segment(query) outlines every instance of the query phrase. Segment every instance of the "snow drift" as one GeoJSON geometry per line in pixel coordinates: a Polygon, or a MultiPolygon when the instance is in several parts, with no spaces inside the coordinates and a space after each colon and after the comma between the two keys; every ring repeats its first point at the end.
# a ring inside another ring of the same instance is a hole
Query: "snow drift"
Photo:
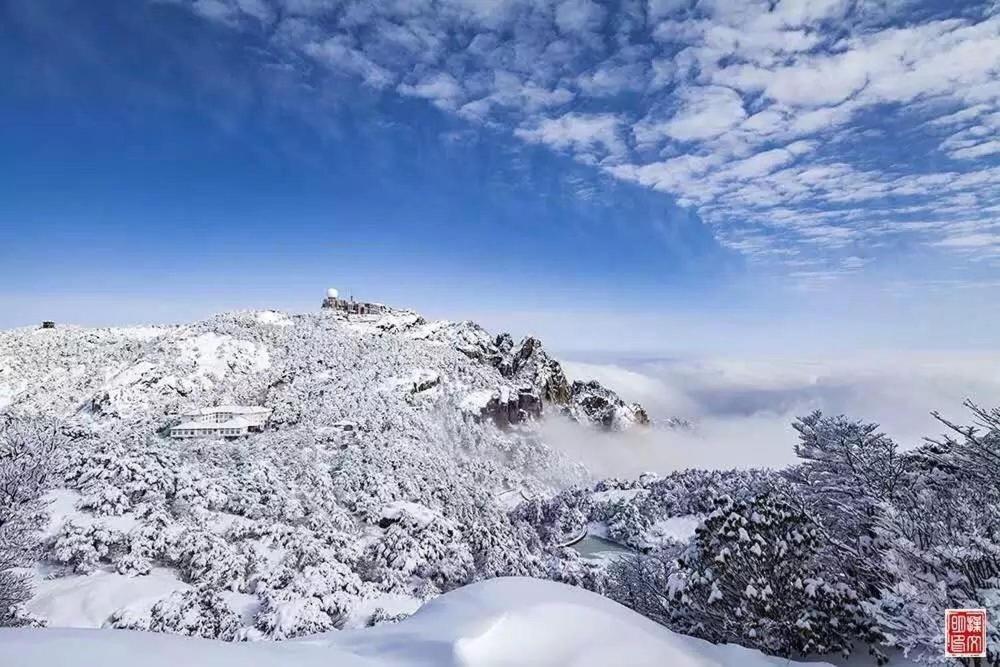
{"type": "Polygon", "coordinates": [[[231,643],[128,631],[45,629],[0,631],[0,664],[40,667],[133,667],[139,659],[145,667],[320,667],[499,667],[504,666],[599,667],[625,665],[632,667],[713,667],[727,665],[746,667],[772,667],[793,664],[733,645],[720,646],[675,634],[605,598],[571,586],[527,578],[500,578],[465,586],[429,602],[414,615],[394,625],[361,630],[332,632],[279,643],[231,643]]]}

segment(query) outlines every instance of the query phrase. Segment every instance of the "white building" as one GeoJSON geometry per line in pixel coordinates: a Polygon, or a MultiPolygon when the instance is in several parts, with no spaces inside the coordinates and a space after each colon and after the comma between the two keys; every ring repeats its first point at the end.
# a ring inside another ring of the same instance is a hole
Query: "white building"
{"type": "Polygon", "coordinates": [[[326,297],[322,304],[323,308],[350,314],[361,315],[379,314],[387,311],[387,307],[383,304],[377,303],[354,301],[353,297],[348,300],[340,298],[338,290],[334,288],[329,288],[326,293],[326,297]]]}
{"type": "Polygon", "coordinates": [[[181,414],[187,420],[169,429],[172,438],[218,437],[235,438],[246,436],[254,432],[262,431],[272,411],[262,406],[223,405],[203,408],[181,414]]]}

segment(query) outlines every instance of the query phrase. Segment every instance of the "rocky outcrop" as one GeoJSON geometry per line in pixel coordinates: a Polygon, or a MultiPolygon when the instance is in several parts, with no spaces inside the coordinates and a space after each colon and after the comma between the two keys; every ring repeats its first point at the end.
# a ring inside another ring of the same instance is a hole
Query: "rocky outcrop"
{"type": "Polygon", "coordinates": [[[689,420],[677,417],[669,417],[664,419],[657,419],[651,420],[650,425],[653,429],[668,430],[690,431],[694,429],[695,425],[689,420]]]}
{"type": "Polygon", "coordinates": [[[624,430],[635,425],[648,426],[651,421],[642,406],[637,403],[626,404],[615,392],[602,386],[599,382],[593,380],[588,382],[574,381],[570,389],[571,400],[565,411],[568,415],[578,421],[595,423],[609,430],[624,430]]]}
{"type": "Polygon", "coordinates": [[[494,343],[498,354],[498,360],[495,365],[503,376],[516,382],[531,385],[544,401],[557,405],[566,405],[570,399],[569,384],[560,364],[548,356],[539,340],[533,337],[527,337],[516,346],[509,334],[504,333],[497,336],[494,343]]]}
{"type": "Polygon", "coordinates": [[[427,374],[417,378],[412,382],[411,394],[415,394],[423,392],[438,386],[441,382],[441,378],[439,374],[433,373],[431,374],[427,374]]]}
{"type": "Polygon", "coordinates": [[[514,393],[498,393],[482,411],[501,426],[519,423],[525,419],[540,416],[544,405],[556,407],[572,418],[582,423],[591,423],[606,429],[621,430],[634,425],[649,425],[649,419],[644,409],[638,404],[627,404],[613,391],[602,386],[595,381],[570,384],[560,364],[549,356],[537,338],[527,337],[516,343],[509,333],[502,333],[494,337],[474,323],[449,323],[430,332],[429,337],[451,344],[462,353],[475,360],[495,367],[502,377],[521,389],[514,393]]]}
{"type": "Polygon", "coordinates": [[[482,411],[481,415],[492,420],[499,427],[504,428],[521,423],[534,418],[538,418],[542,415],[543,403],[531,388],[525,388],[515,392],[504,390],[495,393],[488,401],[482,411]]]}

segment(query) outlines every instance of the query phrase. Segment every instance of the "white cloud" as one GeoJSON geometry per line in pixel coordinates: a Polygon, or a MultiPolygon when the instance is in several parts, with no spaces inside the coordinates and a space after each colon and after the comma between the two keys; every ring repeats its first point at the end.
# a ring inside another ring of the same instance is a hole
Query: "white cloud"
{"type": "Polygon", "coordinates": [[[242,19],[251,18],[264,25],[268,25],[274,21],[274,13],[270,5],[264,0],[194,0],[191,6],[194,12],[206,18],[228,25],[237,25],[242,19]]]}
{"type": "Polygon", "coordinates": [[[195,0],[192,5],[192,9],[198,14],[206,18],[226,23],[234,21],[238,15],[238,9],[233,5],[223,0],[195,0]]]}
{"type": "Polygon", "coordinates": [[[866,55],[862,53],[850,52],[836,59],[818,59],[814,62],[798,66],[784,68],[768,74],[764,93],[780,104],[819,106],[840,103],[860,91],[869,81],[866,55]]]}
{"type": "Polygon", "coordinates": [[[1000,55],[1000,41],[996,34],[998,20],[994,18],[977,24],[965,25],[952,21],[936,21],[913,27],[886,30],[847,40],[837,52],[802,56],[790,64],[774,68],[744,65],[717,69],[711,75],[712,80],[746,91],[762,91],[775,102],[787,105],[820,106],[839,103],[862,92],[867,104],[908,101],[922,95],[962,94],[957,85],[974,85],[991,80],[1000,55]]]}
{"type": "Polygon", "coordinates": [[[658,126],[664,135],[682,141],[701,140],[713,138],[733,127],[746,117],[741,96],[732,89],[718,86],[687,88],[680,95],[681,107],[672,118],[658,126]]]}
{"type": "Polygon", "coordinates": [[[320,43],[311,43],[305,46],[305,52],[331,68],[338,71],[359,76],[367,84],[376,88],[382,88],[390,85],[395,77],[390,71],[373,62],[360,50],[353,48],[346,37],[340,36],[334,36],[320,43]]]}
{"type": "Polygon", "coordinates": [[[562,105],[571,101],[575,96],[571,91],[563,87],[549,89],[529,80],[524,80],[521,76],[505,70],[494,70],[493,75],[493,81],[492,94],[485,98],[488,107],[498,103],[514,109],[521,109],[531,113],[543,109],[562,105]]]}
{"type": "Polygon", "coordinates": [[[576,84],[584,94],[597,97],[601,96],[614,95],[627,90],[640,90],[646,87],[646,66],[640,63],[602,66],[591,72],[585,73],[577,79],[576,84]]]}
{"type": "Polygon", "coordinates": [[[723,172],[725,178],[734,178],[743,180],[755,178],[768,174],[789,163],[795,159],[795,155],[792,151],[785,149],[772,149],[754,155],[741,161],[732,164],[723,172]]]}
{"type": "Polygon", "coordinates": [[[990,110],[990,105],[978,104],[934,119],[928,122],[932,125],[947,125],[960,124],[977,117],[990,110]]]}
{"type": "Polygon", "coordinates": [[[274,13],[270,5],[264,0],[236,0],[236,4],[243,13],[253,17],[264,24],[270,24],[274,19],[274,13]]]}
{"type": "Polygon", "coordinates": [[[555,7],[555,23],[563,33],[584,32],[591,32],[600,28],[605,15],[604,9],[591,0],[564,0],[555,7]]]}
{"type": "Polygon", "coordinates": [[[647,15],[649,20],[654,21],[689,8],[692,4],[692,0],[648,0],[647,5],[647,15]]]}
{"type": "Polygon", "coordinates": [[[789,26],[805,26],[814,24],[818,21],[827,20],[839,20],[843,18],[852,4],[851,0],[783,0],[777,4],[772,13],[774,18],[789,26]]]}
{"type": "Polygon", "coordinates": [[[613,156],[620,155],[625,149],[619,134],[620,119],[615,114],[586,114],[571,112],[556,118],[548,118],[540,120],[532,126],[519,128],[515,131],[516,135],[530,142],[546,144],[554,148],[571,150],[579,157],[594,158],[596,153],[605,153],[613,156]]]}
{"type": "MultiPolygon", "coordinates": [[[[463,21],[489,28],[498,28],[507,23],[516,12],[519,6],[530,5],[531,0],[441,0],[441,4],[447,12],[452,13],[463,21]]],[[[429,7],[429,3],[424,2],[402,3],[386,3],[406,7],[409,12],[416,7],[416,13],[429,7]]]]}
{"type": "Polygon", "coordinates": [[[977,249],[992,257],[996,249],[955,241],[984,231],[962,229],[962,222],[1000,207],[1000,169],[992,164],[1000,151],[1000,14],[988,7],[956,9],[945,4],[913,13],[910,3],[861,4],[850,0],[657,0],[609,6],[589,0],[453,0],[373,3],[366,0],[280,0],[277,14],[265,0],[179,0],[200,15],[235,29],[257,30],[282,16],[271,37],[275,57],[311,61],[377,89],[425,99],[477,127],[505,128],[521,140],[553,147],[619,178],[654,188],[697,210],[720,243],[743,254],[758,267],[816,283],[867,268],[846,258],[859,256],[861,248],[920,248],[967,262],[977,249]],[[902,159],[898,147],[912,142],[920,149],[902,159]]]}
{"type": "Polygon", "coordinates": [[[530,112],[549,107],[562,105],[569,102],[574,98],[574,94],[566,88],[558,88],[553,90],[549,90],[529,82],[521,89],[520,93],[524,104],[524,108],[530,112]]]}
{"type": "Polygon", "coordinates": [[[949,156],[959,159],[968,159],[977,158],[1000,153],[1000,140],[993,140],[985,142],[971,145],[953,150],[949,152],[949,156]]]}
{"type": "Polygon", "coordinates": [[[676,82],[679,73],[679,69],[678,65],[673,59],[663,58],[654,58],[651,62],[651,77],[650,86],[654,89],[661,89],[676,82]]]}
{"type": "Polygon", "coordinates": [[[437,72],[421,78],[416,84],[401,83],[396,89],[403,95],[427,99],[444,108],[454,108],[457,102],[461,98],[463,91],[457,80],[451,75],[445,72],[437,72]]]}
{"type": "Polygon", "coordinates": [[[972,234],[949,236],[934,243],[939,246],[967,249],[973,249],[993,247],[1000,249],[1000,234],[993,234],[980,233],[976,234],[972,234]]]}
{"type": "Polygon", "coordinates": [[[284,12],[294,15],[309,16],[317,16],[332,11],[341,4],[341,0],[278,0],[284,12]]]}

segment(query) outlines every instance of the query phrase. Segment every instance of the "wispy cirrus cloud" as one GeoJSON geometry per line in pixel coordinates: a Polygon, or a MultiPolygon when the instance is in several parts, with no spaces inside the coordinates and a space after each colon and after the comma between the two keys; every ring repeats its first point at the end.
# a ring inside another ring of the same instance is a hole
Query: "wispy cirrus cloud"
{"type": "Polygon", "coordinates": [[[613,4],[584,0],[440,0],[436,2],[372,2],[368,0],[174,0],[223,28],[256,32],[267,41],[271,58],[295,63],[356,80],[377,91],[422,99],[473,124],[504,128],[519,140],[546,145],[609,175],[669,194],[698,212],[720,242],[768,270],[806,283],[823,284],[879,264],[883,256],[906,249],[939,254],[945,262],[990,261],[997,257],[996,224],[1000,196],[1000,9],[985,2],[861,3],[854,0],[625,0],[613,4]]]}

